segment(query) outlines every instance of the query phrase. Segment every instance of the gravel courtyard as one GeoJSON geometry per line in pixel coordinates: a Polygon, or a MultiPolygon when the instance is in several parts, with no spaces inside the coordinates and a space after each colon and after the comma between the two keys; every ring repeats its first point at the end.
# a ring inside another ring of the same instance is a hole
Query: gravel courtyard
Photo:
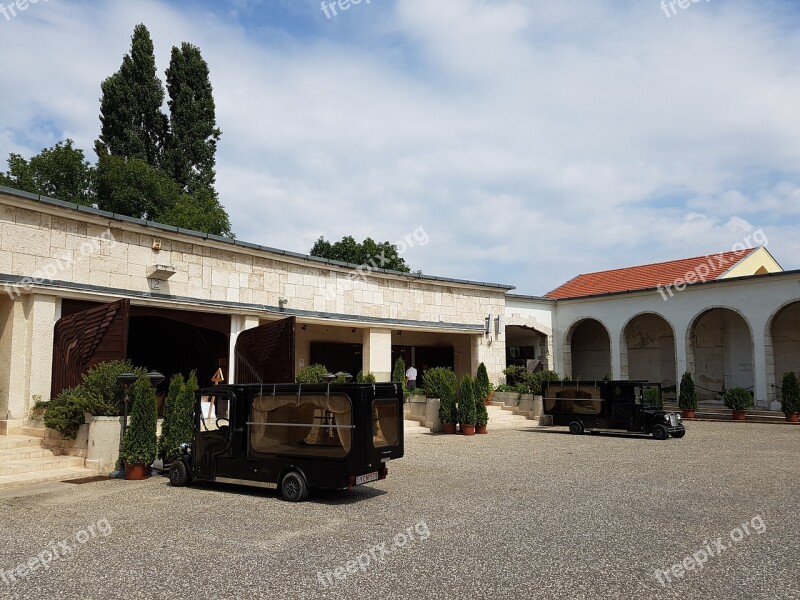
{"type": "Polygon", "coordinates": [[[79,485],[59,484],[46,493],[0,498],[0,570],[0,598],[481,598],[800,598],[798,553],[800,525],[800,427],[690,422],[686,438],[660,442],[647,438],[596,435],[570,436],[562,428],[512,428],[474,437],[413,434],[406,436],[406,458],[391,463],[389,479],[344,493],[319,493],[303,504],[284,503],[275,491],[229,486],[170,487],[165,477],[140,482],[111,480],[79,485]],[[13,581],[7,573],[34,557],[65,553],[64,541],[72,551],[13,581]]]}

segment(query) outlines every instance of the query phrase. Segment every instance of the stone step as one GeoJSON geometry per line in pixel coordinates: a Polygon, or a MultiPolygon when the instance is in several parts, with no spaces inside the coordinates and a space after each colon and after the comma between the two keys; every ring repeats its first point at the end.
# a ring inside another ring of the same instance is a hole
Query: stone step
{"type": "Polygon", "coordinates": [[[46,457],[30,458],[21,460],[5,461],[0,464],[0,477],[7,475],[13,475],[52,470],[58,470],[75,467],[83,467],[86,460],[80,457],[68,456],[44,456],[46,457]]]}
{"type": "MultiPolygon", "coordinates": [[[[695,415],[695,420],[728,421],[733,421],[732,416],[732,411],[726,407],[715,405],[698,405],[695,415]]],[[[779,411],[755,410],[746,410],[745,422],[765,423],[784,424],[788,423],[784,414],[779,411]]],[[[664,410],[680,412],[680,408],[677,404],[669,403],[664,403],[664,410]]]]}
{"type": "Polygon", "coordinates": [[[69,467],[63,468],[29,472],[17,474],[5,475],[0,475],[0,489],[6,489],[27,486],[42,483],[58,481],[66,481],[88,477],[92,477],[98,474],[93,470],[81,467],[69,467]]]}
{"type": "Polygon", "coordinates": [[[33,427],[22,427],[22,435],[27,436],[39,438],[46,438],[47,429],[43,428],[33,427]]]}
{"type": "Polygon", "coordinates": [[[0,449],[4,449],[39,446],[41,443],[41,438],[24,435],[8,435],[10,436],[0,435],[0,449]]]}
{"type": "Polygon", "coordinates": [[[27,446],[24,447],[0,449],[0,464],[9,461],[13,461],[54,456],[54,454],[51,450],[38,446],[27,446]]]}

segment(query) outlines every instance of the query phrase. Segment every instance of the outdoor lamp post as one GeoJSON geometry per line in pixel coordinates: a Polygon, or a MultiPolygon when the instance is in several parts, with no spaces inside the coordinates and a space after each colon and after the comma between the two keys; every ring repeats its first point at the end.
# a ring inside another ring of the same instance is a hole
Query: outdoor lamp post
{"type": "Polygon", "coordinates": [[[139,377],[134,373],[122,373],[117,378],[117,382],[123,386],[124,390],[123,405],[124,405],[121,443],[124,438],[127,426],[128,407],[129,401],[129,388],[139,377]]]}

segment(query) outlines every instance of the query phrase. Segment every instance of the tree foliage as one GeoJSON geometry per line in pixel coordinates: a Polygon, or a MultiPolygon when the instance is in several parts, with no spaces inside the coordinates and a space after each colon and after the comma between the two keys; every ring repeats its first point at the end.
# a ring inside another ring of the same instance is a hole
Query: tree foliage
{"type": "Polygon", "coordinates": [[[784,374],[781,388],[782,408],[783,412],[788,414],[800,412],[800,383],[795,372],[791,371],[784,374]]]}
{"type": "Polygon", "coordinates": [[[184,191],[193,194],[203,190],[213,190],[215,181],[215,155],[221,132],[216,123],[213,89],[209,77],[209,69],[198,47],[184,42],[180,47],[172,47],[170,64],[166,72],[167,91],[169,96],[170,130],[167,146],[166,168],[184,191]]]}
{"type": "Polygon", "coordinates": [[[157,427],[156,396],[146,372],[141,372],[138,379],[130,386],[130,396],[132,404],[128,427],[123,441],[121,455],[127,464],[142,464],[149,465],[155,460],[157,452],[157,439],[156,435],[157,427]]]}
{"type": "Polygon", "coordinates": [[[399,254],[397,246],[388,242],[377,243],[369,237],[359,244],[352,236],[345,236],[339,242],[331,243],[321,236],[315,243],[310,251],[310,255],[357,265],[367,265],[376,269],[386,269],[404,272],[410,272],[410,268],[399,254]]]}
{"type": "Polygon", "coordinates": [[[228,214],[220,203],[215,192],[209,189],[201,189],[193,195],[186,193],[180,195],[177,200],[159,219],[161,223],[192,230],[231,238],[236,237],[232,231],[228,214]]]}
{"type": "Polygon", "coordinates": [[[157,221],[170,214],[181,197],[180,187],[168,175],[139,158],[126,158],[114,156],[102,156],[99,161],[97,180],[97,204],[101,209],[134,217],[157,221]]]}
{"type": "Polygon", "coordinates": [[[90,205],[94,198],[94,168],[85,158],[83,150],[73,147],[73,139],[68,139],[57,142],[52,148],[45,148],[38,154],[27,160],[20,155],[13,153],[9,155],[7,174],[0,173],[0,184],[32,193],[47,196],[82,205],[90,205]]]}
{"type": "Polygon", "coordinates": [[[458,414],[459,423],[463,425],[476,425],[477,415],[475,383],[469,375],[464,375],[459,383],[457,392],[458,414]]]}
{"type": "Polygon", "coordinates": [[[457,378],[455,373],[452,369],[444,367],[436,367],[425,370],[423,374],[423,385],[429,398],[438,398],[440,402],[438,413],[441,423],[456,423],[458,419],[456,400],[456,390],[457,378]]]}
{"type": "Polygon", "coordinates": [[[165,405],[165,412],[161,436],[159,440],[158,453],[159,457],[166,463],[170,462],[180,457],[180,444],[191,442],[194,434],[194,423],[195,393],[198,387],[195,371],[192,371],[188,380],[184,380],[183,374],[176,374],[171,378],[165,405]]]}
{"type": "Polygon", "coordinates": [[[682,410],[696,410],[697,406],[697,394],[691,373],[687,371],[682,376],[679,388],[679,396],[678,400],[679,406],[682,410]]]}
{"type": "Polygon", "coordinates": [[[119,70],[101,83],[102,92],[100,112],[101,132],[95,146],[99,159],[106,155],[131,159],[137,158],[156,168],[161,166],[168,129],[168,121],[161,109],[165,95],[163,85],[157,74],[153,43],[148,30],[142,23],[135,27],[132,37],[130,53],[125,55],[119,70]]]}

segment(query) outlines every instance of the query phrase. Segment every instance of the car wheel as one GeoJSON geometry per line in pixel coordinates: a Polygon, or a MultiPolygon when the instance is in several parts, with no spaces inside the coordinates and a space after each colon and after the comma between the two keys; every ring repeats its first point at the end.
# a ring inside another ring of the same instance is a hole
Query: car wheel
{"type": "Polygon", "coordinates": [[[577,421],[572,421],[569,426],[570,433],[575,435],[583,433],[584,428],[581,422],[577,421]]]}
{"type": "Polygon", "coordinates": [[[302,475],[295,471],[291,471],[285,475],[281,482],[281,491],[282,495],[287,501],[296,502],[305,500],[308,496],[309,491],[306,481],[302,475]]]}
{"type": "Polygon", "coordinates": [[[169,471],[169,478],[171,486],[180,487],[189,485],[191,481],[191,476],[185,463],[181,460],[176,460],[171,465],[169,471]]]}
{"type": "Polygon", "coordinates": [[[684,430],[680,430],[675,432],[672,432],[671,435],[676,438],[680,438],[684,437],[686,433],[685,428],[684,430]]]}
{"type": "Polygon", "coordinates": [[[658,440],[666,440],[669,436],[669,432],[665,425],[658,424],[653,427],[653,437],[658,440]]]}

